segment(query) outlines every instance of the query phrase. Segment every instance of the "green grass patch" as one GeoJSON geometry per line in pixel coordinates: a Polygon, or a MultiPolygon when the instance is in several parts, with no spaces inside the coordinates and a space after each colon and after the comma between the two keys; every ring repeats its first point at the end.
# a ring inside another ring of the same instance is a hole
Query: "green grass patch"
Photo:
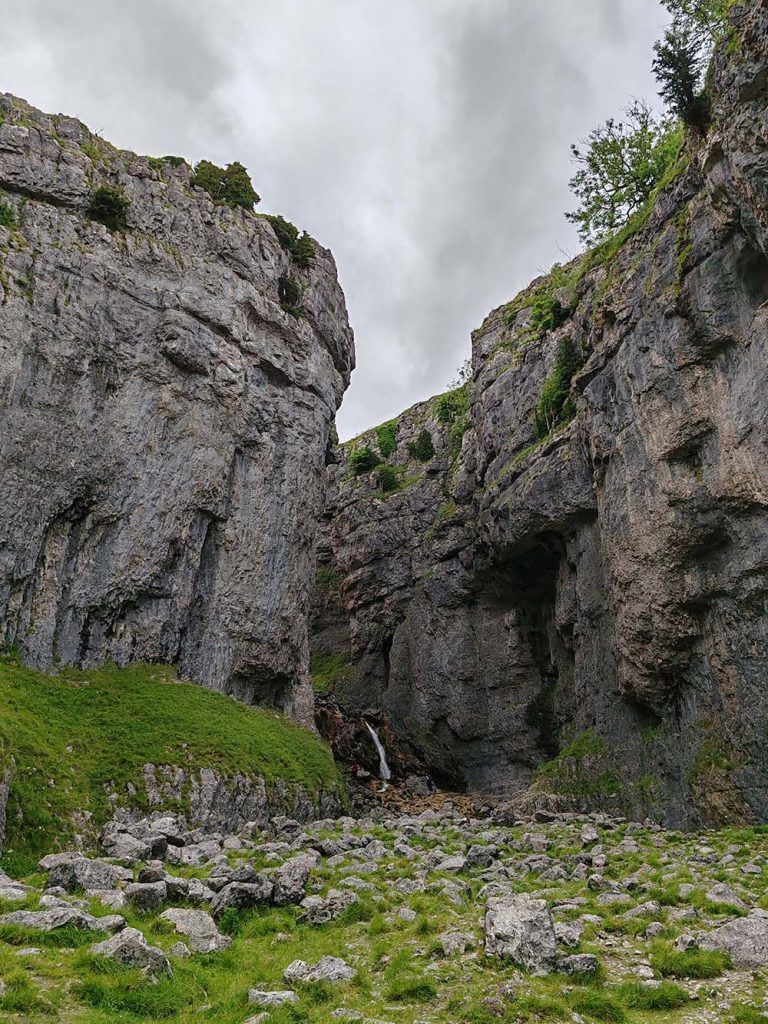
{"type": "Polygon", "coordinates": [[[670,944],[658,944],[651,953],[650,962],[653,969],[664,978],[710,979],[720,976],[730,965],[729,957],[725,952],[696,949],[681,951],[675,950],[670,944]]]}
{"type": "Polygon", "coordinates": [[[125,793],[128,783],[139,781],[144,764],[177,765],[194,770],[210,767],[225,775],[238,773],[305,786],[310,793],[337,788],[341,784],[330,751],[313,735],[272,711],[250,707],[192,684],[177,682],[170,667],[138,665],[123,669],[109,666],[96,670],[63,669],[54,677],[28,669],[10,657],[0,659],[0,765],[14,758],[15,765],[9,800],[4,866],[13,875],[29,874],[39,857],[57,848],[73,834],[72,814],[90,810],[97,828],[112,815],[107,796],[112,792],[125,793]]]}
{"type": "Polygon", "coordinates": [[[345,681],[348,677],[351,665],[351,656],[345,652],[338,654],[313,654],[310,658],[309,670],[313,685],[316,691],[322,693],[332,692],[336,683],[345,681]]]}
{"type": "Polygon", "coordinates": [[[631,1009],[643,1011],[650,1011],[673,1010],[690,1003],[690,997],[688,993],[682,986],[670,981],[664,981],[657,987],[650,987],[638,982],[629,981],[621,984],[614,991],[620,1002],[631,1009]]]}

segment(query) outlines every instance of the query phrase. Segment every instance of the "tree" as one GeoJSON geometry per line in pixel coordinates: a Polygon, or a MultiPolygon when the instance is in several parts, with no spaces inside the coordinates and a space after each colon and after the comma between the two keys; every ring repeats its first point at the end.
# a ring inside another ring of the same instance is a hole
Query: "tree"
{"type": "Polygon", "coordinates": [[[598,242],[622,227],[631,216],[643,207],[678,156],[681,143],[681,135],[677,125],[667,119],[657,117],[645,101],[637,100],[625,109],[625,120],[619,121],[611,118],[591,133],[581,146],[572,145],[572,156],[580,168],[570,181],[570,186],[580,204],[579,210],[566,214],[567,219],[578,225],[580,238],[586,242],[598,242]]]}
{"type": "Polygon", "coordinates": [[[714,43],[728,27],[728,13],[735,0],[662,0],[663,5],[673,17],[673,26],[689,31],[702,42],[708,40],[710,45],[714,43]]]}
{"type": "Polygon", "coordinates": [[[659,92],[672,113],[685,124],[703,134],[708,126],[710,118],[708,97],[702,87],[705,69],[708,57],[706,48],[702,48],[701,40],[692,28],[675,25],[665,32],[664,39],[654,45],[655,55],[653,70],[660,87],[659,92]]]}
{"type": "Polygon", "coordinates": [[[369,446],[363,446],[352,451],[349,456],[349,464],[352,474],[357,477],[369,472],[381,464],[381,460],[369,446]]]}
{"type": "Polygon", "coordinates": [[[314,259],[316,252],[315,246],[311,238],[305,230],[295,243],[293,250],[293,254],[294,260],[298,266],[304,268],[308,267],[312,259],[314,259]]]}
{"type": "Polygon", "coordinates": [[[204,189],[216,204],[252,210],[253,206],[261,201],[254,188],[246,169],[239,161],[229,164],[226,169],[218,166],[207,160],[202,160],[195,167],[193,184],[204,189]]]}
{"type": "Polygon", "coordinates": [[[552,371],[545,380],[534,416],[537,436],[541,439],[547,436],[558,427],[572,419],[576,412],[576,408],[570,396],[571,382],[583,363],[582,356],[570,337],[564,337],[559,342],[552,371]]]}

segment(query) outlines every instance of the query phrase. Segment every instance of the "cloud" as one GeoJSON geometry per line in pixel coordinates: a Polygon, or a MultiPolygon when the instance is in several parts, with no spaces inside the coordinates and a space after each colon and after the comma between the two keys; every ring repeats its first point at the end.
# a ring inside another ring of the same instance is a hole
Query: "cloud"
{"type": "Polygon", "coordinates": [[[508,299],[533,276],[578,247],[573,229],[562,216],[569,207],[569,145],[636,95],[653,96],[649,51],[665,20],[660,4],[646,0],[450,0],[390,0],[386,5],[349,0],[284,0],[280,5],[259,0],[84,0],[63,6],[59,0],[27,0],[4,13],[4,65],[1,86],[48,110],[75,114],[117,144],[155,154],[171,152],[223,161],[240,159],[250,168],[265,210],[281,212],[334,249],[357,337],[358,366],[339,418],[341,436],[349,436],[444,388],[469,350],[469,333],[492,307],[508,299]]]}

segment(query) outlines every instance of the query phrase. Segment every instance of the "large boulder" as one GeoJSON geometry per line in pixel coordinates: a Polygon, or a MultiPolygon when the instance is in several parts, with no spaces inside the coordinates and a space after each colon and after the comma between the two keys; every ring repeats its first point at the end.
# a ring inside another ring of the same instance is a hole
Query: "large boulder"
{"type": "Polygon", "coordinates": [[[284,978],[288,983],[319,982],[328,982],[332,983],[349,981],[355,978],[357,971],[342,959],[331,956],[324,956],[316,964],[311,965],[301,960],[294,961],[284,970],[284,978]]]}
{"type": "Polygon", "coordinates": [[[126,928],[110,939],[93,945],[89,950],[95,955],[105,957],[127,966],[138,968],[151,975],[172,973],[168,959],[160,948],[149,945],[142,932],[133,928],[126,928]]]}
{"type": "Polygon", "coordinates": [[[233,940],[219,932],[213,919],[208,913],[198,910],[172,908],[161,914],[161,918],[173,924],[177,932],[187,937],[188,944],[192,951],[200,953],[214,952],[228,948],[233,940]]]}
{"type": "Polygon", "coordinates": [[[706,950],[720,950],[729,954],[734,967],[748,969],[768,966],[768,912],[761,910],[753,910],[747,917],[734,920],[723,925],[712,932],[699,939],[699,947],[706,950]]]}
{"type": "Polygon", "coordinates": [[[114,865],[95,859],[90,859],[79,854],[65,855],[50,867],[48,877],[48,887],[60,887],[71,893],[91,889],[114,889],[119,881],[131,881],[133,876],[128,869],[114,865]]]}
{"type": "Polygon", "coordinates": [[[274,884],[271,879],[263,875],[257,883],[246,883],[234,882],[227,885],[211,900],[211,910],[215,918],[219,919],[227,909],[245,909],[269,902],[273,894],[274,884]]]}
{"type": "Polygon", "coordinates": [[[124,920],[116,915],[105,918],[96,918],[74,907],[62,903],[44,910],[32,911],[23,910],[11,912],[0,917],[0,924],[12,924],[23,928],[49,932],[68,926],[73,926],[84,930],[101,931],[113,930],[118,921],[124,925],[124,920]]]}
{"type": "Polygon", "coordinates": [[[546,973],[554,969],[556,958],[556,937],[553,921],[547,904],[544,900],[534,899],[526,894],[490,898],[487,903],[484,923],[485,933],[485,949],[487,955],[507,958],[535,973],[546,973]]]}
{"type": "Polygon", "coordinates": [[[286,862],[275,872],[273,900],[276,905],[297,904],[303,899],[310,873],[316,862],[314,857],[302,855],[286,862]]]}

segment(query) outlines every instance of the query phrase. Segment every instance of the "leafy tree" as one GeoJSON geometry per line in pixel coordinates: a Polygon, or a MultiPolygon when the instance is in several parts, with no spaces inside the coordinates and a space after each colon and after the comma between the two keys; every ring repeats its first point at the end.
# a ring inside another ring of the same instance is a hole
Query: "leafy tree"
{"type": "Polygon", "coordinates": [[[130,201],[120,189],[110,186],[101,186],[93,194],[88,212],[91,218],[104,224],[112,231],[122,231],[128,228],[128,213],[130,206],[130,201]]]}
{"type": "Polygon", "coordinates": [[[635,101],[625,109],[625,120],[619,121],[612,118],[594,130],[581,146],[572,145],[572,154],[580,168],[569,183],[580,204],[579,210],[566,214],[567,219],[578,225],[580,237],[586,242],[598,242],[617,231],[636,212],[646,204],[655,188],[678,157],[681,142],[680,131],[670,120],[658,118],[644,101],[635,101]]]}
{"type": "Polygon", "coordinates": [[[244,166],[238,162],[231,163],[225,168],[220,167],[207,160],[202,160],[195,167],[193,184],[206,190],[216,204],[252,210],[253,206],[260,202],[260,197],[253,188],[251,180],[244,166]]]}
{"type": "Polygon", "coordinates": [[[410,442],[407,447],[410,454],[415,458],[422,462],[428,462],[435,456],[435,449],[430,432],[424,427],[419,433],[414,441],[410,442]]]}
{"type": "Polygon", "coordinates": [[[535,413],[536,434],[540,438],[544,438],[556,428],[572,419],[576,411],[575,406],[570,396],[571,381],[583,363],[581,355],[569,336],[560,340],[555,358],[553,369],[545,381],[535,413]]]}
{"type": "Polygon", "coordinates": [[[662,0],[663,5],[672,16],[674,25],[695,35],[702,42],[707,39],[713,44],[728,28],[728,13],[736,0],[662,0]]]}
{"type": "Polygon", "coordinates": [[[381,464],[381,460],[369,446],[363,446],[352,451],[349,456],[349,462],[350,468],[354,476],[360,476],[371,471],[381,464]]]}

